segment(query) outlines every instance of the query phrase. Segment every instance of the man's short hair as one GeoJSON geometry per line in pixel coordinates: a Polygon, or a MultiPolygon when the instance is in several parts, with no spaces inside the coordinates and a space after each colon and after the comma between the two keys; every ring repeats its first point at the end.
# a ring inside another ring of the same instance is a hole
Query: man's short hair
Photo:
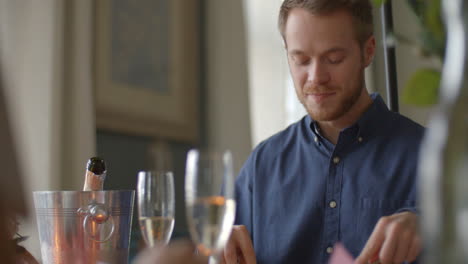
{"type": "Polygon", "coordinates": [[[340,10],[344,10],[350,13],[354,20],[354,24],[357,35],[357,39],[361,45],[373,34],[373,24],[372,5],[369,0],[284,0],[280,8],[278,23],[279,30],[284,40],[286,41],[285,36],[285,28],[290,11],[295,8],[302,8],[313,14],[325,15],[340,10]]]}

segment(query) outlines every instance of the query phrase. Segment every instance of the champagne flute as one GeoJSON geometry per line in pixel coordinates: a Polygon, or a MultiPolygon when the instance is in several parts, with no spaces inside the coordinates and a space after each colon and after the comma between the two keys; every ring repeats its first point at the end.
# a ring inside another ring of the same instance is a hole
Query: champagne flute
{"type": "Polygon", "coordinates": [[[233,165],[232,156],[230,152],[226,151],[222,153],[213,151],[203,151],[192,148],[187,155],[185,181],[185,188],[188,224],[190,233],[193,240],[196,243],[198,251],[205,256],[210,256],[210,263],[218,263],[220,255],[230,235],[235,216],[234,184],[233,165]]]}
{"type": "Polygon", "coordinates": [[[140,229],[147,246],[149,247],[153,247],[158,244],[166,245],[169,241],[174,227],[174,213],[175,209],[174,186],[174,181],[172,172],[168,171],[141,171],[138,175],[137,191],[138,205],[138,213],[140,229]]]}

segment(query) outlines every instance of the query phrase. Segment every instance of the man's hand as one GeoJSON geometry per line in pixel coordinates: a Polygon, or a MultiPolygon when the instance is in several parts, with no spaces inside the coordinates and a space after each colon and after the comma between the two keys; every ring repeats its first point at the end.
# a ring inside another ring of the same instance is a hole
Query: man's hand
{"type": "Polygon", "coordinates": [[[355,264],[366,264],[377,255],[380,263],[385,264],[401,263],[405,261],[411,262],[415,260],[421,251],[421,239],[418,232],[418,216],[411,212],[404,212],[388,216],[382,217],[378,222],[359,257],[356,260],[355,264]]]}
{"type": "Polygon", "coordinates": [[[239,226],[234,226],[232,230],[230,238],[228,242],[225,247],[224,252],[221,257],[221,264],[256,264],[256,258],[252,242],[248,231],[245,226],[241,225],[239,226]]]}
{"type": "Polygon", "coordinates": [[[161,264],[205,264],[209,261],[207,258],[202,256],[198,256],[194,254],[195,250],[194,246],[190,242],[186,241],[182,242],[178,242],[172,243],[166,247],[162,246],[158,246],[154,248],[150,248],[138,255],[137,260],[133,263],[138,264],[152,264],[156,263],[161,264]]]}

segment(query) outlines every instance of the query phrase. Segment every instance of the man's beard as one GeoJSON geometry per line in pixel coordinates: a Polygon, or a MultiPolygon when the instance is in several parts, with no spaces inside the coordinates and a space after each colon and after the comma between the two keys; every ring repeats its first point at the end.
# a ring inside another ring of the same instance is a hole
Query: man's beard
{"type": "MultiPolygon", "coordinates": [[[[318,121],[330,121],[337,120],[348,112],[356,103],[358,100],[364,88],[365,90],[364,81],[364,72],[360,76],[356,85],[349,94],[344,95],[344,97],[335,105],[315,111],[309,108],[304,98],[301,98],[300,102],[304,106],[306,110],[313,120],[318,121]]],[[[327,87],[312,87],[309,89],[305,88],[304,90],[318,91],[322,92],[338,90],[333,88],[327,87]]]]}

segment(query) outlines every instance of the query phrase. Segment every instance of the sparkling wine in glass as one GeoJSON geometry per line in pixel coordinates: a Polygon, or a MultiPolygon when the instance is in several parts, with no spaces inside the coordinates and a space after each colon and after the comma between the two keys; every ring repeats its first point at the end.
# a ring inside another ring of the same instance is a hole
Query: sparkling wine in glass
{"type": "Polygon", "coordinates": [[[220,254],[229,238],[234,220],[236,206],[234,196],[234,180],[232,154],[228,151],[222,152],[208,151],[204,151],[193,149],[188,152],[186,165],[185,186],[186,200],[188,223],[191,236],[201,254],[211,256],[210,263],[217,263],[220,254]]]}
{"type": "Polygon", "coordinates": [[[138,174],[137,194],[138,202],[138,214],[140,229],[144,239],[148,247],[153,247],[158,244],[166,245],[169,241],[174,227],[175,200],[174,195],[174,181],[172,172],[168,171],[145,171],[138,174]]]}

